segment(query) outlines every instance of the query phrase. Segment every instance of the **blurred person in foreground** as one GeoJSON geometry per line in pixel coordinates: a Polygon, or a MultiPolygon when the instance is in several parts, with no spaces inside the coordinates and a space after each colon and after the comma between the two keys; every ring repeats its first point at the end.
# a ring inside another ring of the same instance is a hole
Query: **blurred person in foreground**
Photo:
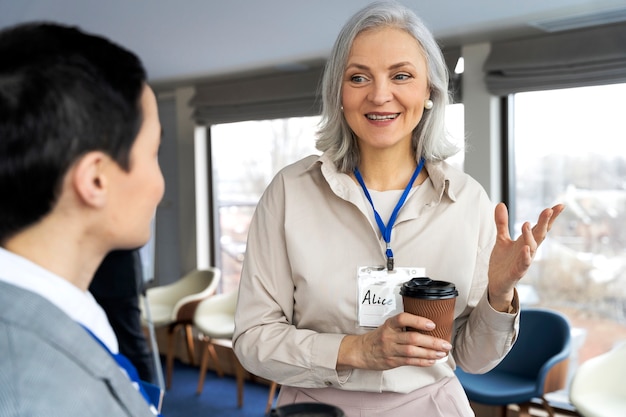
{"type": "Polygon", "coordinates": [[[87,290],[94,274],[107,253],[114,249],[140,247],[149,240],[151,220],[164,191],[164,182],[157,158],[161,135],[155,95],[146,83],[146,74],[141,62],[133,53],[101,37],[62,25],[36,22],[19,25],[0,32],[0,222],[0,416],[48,416],[79,417],[152,416],[158,414],[158,398],[137,378],[136,371],[118,351],[118,343],[104,312],[87,290]]]}
{"type": "Polygon", "coordinates": [[[514,344],[519,324],[519,302],[515,286],[527,271],[541,242],[564,207],[560,205],[542,211],[534,228],[526,222],[517,241],[509,237],[507,208],[502,204],[493,205],[482,187],[473,179],[444,161],[458,151],[444,133],[444,111],[449,103],[447,70],[440,50],[431,33],[411,10],[395,2],[372,3],[353,16],[341,30],[327,63],[322,84],[323,109],[317,144],[322,156],[310,156],[287,167],[277,174],[261,198],[251,224],[241,278],[233,347],[245,368],[254,374],[283,384],[276,405],[321,401],[341,408],[347,416],[473,416],[469,402],[454,372],[456,365],[471,373],[485,372],[497,365],[514,344]],[[401,271],[423,268],[430,278],[454,283],[457,289],[453,343],[408,329],[433,330],[433,321],[404,312],[397,299],[383,308],[372,310],[366,294],[371,277],[361,271],[376,270],[387,271],[376,285],[397,293],[401,271]]]}
{"type": "Polygon", "coordinates": [[[152,352],[143,330],[140,302],[144,287],[144,277],[141,258],[140,249],[114,250],[107,254],[96,271],[88,290],[105,312],[108,320],[117,338],[120,353],[129,359],[136,369],[141,380],[153,383],[157,382],[155,367],[161,364],[155,364],[152,352]]]}

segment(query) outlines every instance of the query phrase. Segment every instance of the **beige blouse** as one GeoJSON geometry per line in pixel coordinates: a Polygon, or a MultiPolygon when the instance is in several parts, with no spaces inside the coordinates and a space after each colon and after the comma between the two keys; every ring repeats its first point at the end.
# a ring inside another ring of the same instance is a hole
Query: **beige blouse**
{"type": "MultiPolygon", "coordinates": [[[[445,163],[425,163],[429,178],[411,193],[401,210],[393,228],[391,239],[396,266],[424,267],[428,277],[453,282],[460,293],[456,301],[454,346],[451,360],[428,367],[400,367],[384,371],[359,369],[338,373],[335,368],[339,346],[345,334],[361,334],[370,330],[357,325],[357,266],[384,265],[386,245],[372,216],[372,208],[364,198],[362,188],[347,175],[338,172],[326,155],[308,157],[283,169],[273,180],[261,198],[251,224],[241,279],[234,338],[234,349],[243,366],[252,373],[285,385],[313,388],[328,387],[356,391],[408,393],[452,375],[456,364],[469,372],[484,372],[495,366],[511,347],[518,330],[518,314],[501,313],[492,309],[486,298],[488,263],[496,232],[493,216],[494,207],[483,189],[475,180],[445,163]]],[[[519,312],[516,296],[514,307],[519,312]]]]}

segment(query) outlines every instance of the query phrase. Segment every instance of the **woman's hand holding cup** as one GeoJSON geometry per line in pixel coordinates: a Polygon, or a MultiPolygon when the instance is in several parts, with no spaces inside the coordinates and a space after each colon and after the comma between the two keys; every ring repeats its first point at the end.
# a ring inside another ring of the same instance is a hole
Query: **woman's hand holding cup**
{"type": "Polygon", "coordinates": [[[431,366],[439,360],[447,356],[452,347],[448,341],[418,332],[428,332],[435,329],[435,324],[431,319],[404,312],[386,320],[381,326],[365,334],[345,336],[340,346],[337,367],[337,371],[356,368],[360,369],[381,370],[392,369],[401,366],[431,366]],[[407,327],[419,331],[406,331],[407,327]]]}

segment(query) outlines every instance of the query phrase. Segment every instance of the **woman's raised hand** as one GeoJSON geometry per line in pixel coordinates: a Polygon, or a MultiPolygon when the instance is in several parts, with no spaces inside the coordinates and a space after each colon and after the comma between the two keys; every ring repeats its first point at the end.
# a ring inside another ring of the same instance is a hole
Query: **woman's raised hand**
{"type": "Polygon", "coordinates": [[[544,209],[539,216],[537,223],[532,228],[529,222],[525,222],[522,227],[522,234],[515,240],[511,239],[508,226],[508,211],[504,203],[499,203],[495,209],[495,220],[497,231],[496,241],[490,257],[488,277],[489,277],[489,303],[497,310],[506,312],[513,298],[514,288],[518,281],[525,275],[533,260],[539,246],[545,238],[555,220],[566,207],[560,203],[551,208],[544,209]]]}

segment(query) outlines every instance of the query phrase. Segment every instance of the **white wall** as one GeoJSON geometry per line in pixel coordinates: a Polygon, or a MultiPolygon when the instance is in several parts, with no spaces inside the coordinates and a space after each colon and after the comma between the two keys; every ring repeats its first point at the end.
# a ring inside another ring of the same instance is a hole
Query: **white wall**
{"type": "Polygon", "coordinates": [[[173,282],[189,271],[196,268],[196,217],[194,145],[194,124],[191,117],[192,110],[188,103],[194,91],[190,86],[157,94],[160,119],[163,131],[159,160],[165,179],[165,194],[157,210],[156,218],[155,285],[162,285],[173,282]]]}
{"type": "Polygon", "coordinates": [[[464,165],[465,171],[481,183],[494,203],[501,201],[503,197],[501,193],[502,186],[501,139],[500,99],[489,94],[483,80],[483,64],[489,53],[491,46],[487,43],[482,43],[464,46],[462,50],[465,66],[463,77],[463,90],[462,94],[465,112],[465,129],[467,140],[465,160],[464,165]]]}

